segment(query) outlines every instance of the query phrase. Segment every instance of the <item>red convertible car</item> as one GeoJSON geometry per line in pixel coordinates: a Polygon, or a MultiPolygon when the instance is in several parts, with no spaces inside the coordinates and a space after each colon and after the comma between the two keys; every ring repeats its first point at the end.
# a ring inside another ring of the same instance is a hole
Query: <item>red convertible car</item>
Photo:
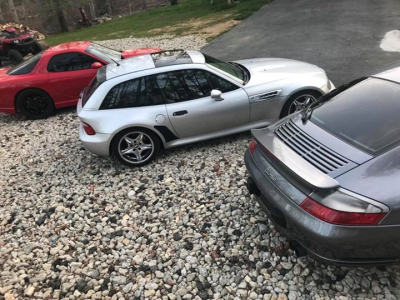
{"type": "Polygon", "coordinates": [[[120,52],[91,42],[71,42],[52,47],[33,56],[29,59],[12,68],[6,68],[0,69],[0,112],[11,114],[20,113],[31,119],[38,119],[47,117],[53,113],[55,109],[76,105],[81,91],[87,86],[94,77],[98,69],[107,64],[129,57],[146,53],[160,52],[160,48],[147,48],[124,51],[120,52]]]}

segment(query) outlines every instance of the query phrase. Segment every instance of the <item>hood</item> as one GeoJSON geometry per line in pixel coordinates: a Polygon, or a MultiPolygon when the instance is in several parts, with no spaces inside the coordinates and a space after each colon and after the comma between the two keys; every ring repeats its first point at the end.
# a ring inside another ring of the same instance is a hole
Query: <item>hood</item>
{"type": "Polygon", "coordinates": [[[154,53],[159,52],[162,50],[159,48],[137,48],[139,49],[126,50],[122,51],[121,55],[122,59],[125,59],[131,57],[140,55],[154,53]]]}
{"type": "Polygon", "coordinates": [[[250,81],[245,86],[252,86],[290,78],[290,77],[310,75],[321,75],[326,77],[324,70],[314,65],[307,63],[299,61],[287,59],[277,58],[259,58],[255,59],[248,59],[244,60],[236,61],[235,62],[242,65],[248,69],[251,75],[250,81]]]}

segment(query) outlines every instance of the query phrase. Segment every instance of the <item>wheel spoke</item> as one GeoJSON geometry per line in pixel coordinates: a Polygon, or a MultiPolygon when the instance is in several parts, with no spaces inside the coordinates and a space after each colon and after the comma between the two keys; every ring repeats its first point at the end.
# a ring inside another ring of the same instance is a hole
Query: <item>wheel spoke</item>
{"type": "Polygon", "coordinates": [[[124,155],[131,154],[135,151],[131,148],[129,147],[126,149],[121,151],[121,153],[124,155]]]}
{"type": "Polygon", "coordinates": [[[140,150],[136,150],[135,153],[136,157],[138,161],[142,161],[143,159],[141,153],[141,151],[140,150]]]}
{"type": "Polygon", "coordinates": [[[142,144],[143,142],[143,135],[141,132],[136,139],[135,137],[135,141],[139,144],[142,144]]]}
{"type": "Polygon", "coordinates": [[[127,137],[124,138],[124,139],[127,144],[129,145],[133,145],[134,144],[134,140],[131,139],[127,137]]]}
{"type": "Polygon", "coordinates": [[[145,144],[141,146],[140,145],[140,149],[141,151],[148,150],[153,148],[152,144],[145,144]]]}

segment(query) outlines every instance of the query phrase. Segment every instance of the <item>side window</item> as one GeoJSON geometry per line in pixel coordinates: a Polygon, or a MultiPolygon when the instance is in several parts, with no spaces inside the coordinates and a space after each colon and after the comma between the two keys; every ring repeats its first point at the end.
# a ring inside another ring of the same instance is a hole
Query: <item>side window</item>
{"type": "Polygon", "coordinates": [[[121,83],[113,87],[109,92],[101,104],[100,109],[107,109],[126,108],[148,106],[155,105],[164,104],[164,102],[161,91],[158,86],[156,81],[155,76],[148,76],[146,77],[138,78],[121,83]]]}
{"type": "Polygon", "coordinates": [[[207,76],[211,84],[213,89],[215,89],[219,90],[224,93],[225,92],[229,92],[238,89],[238,86],[237,86],[226,80],[210,72],[206,72],[207,74],[207,76]]]}
{"type": "Polygon", "coordinates": [[[47,68],[49,72],[60,72],[73,71],[90,69],[93,62],[98,62],[97,60],[87,55],[81,53],[75,52],[67,53],[52,56],[50,60],[47,68]]]}
{"type": "Polygon", "coordinates": [[[175,71],[156,75],[158,84],[161,89],[162,90],[167,103],[173,103],[197,99],[209,96],[212,89],[210,84],[203,71],[201,70],[183,70],[179,71],[175,71]]]}

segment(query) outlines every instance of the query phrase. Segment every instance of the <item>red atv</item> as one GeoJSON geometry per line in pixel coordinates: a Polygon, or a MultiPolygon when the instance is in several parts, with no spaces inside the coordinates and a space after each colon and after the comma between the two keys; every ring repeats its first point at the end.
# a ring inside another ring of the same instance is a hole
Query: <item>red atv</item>
{"type": "Polygon", "coordinates": [[[44,46],[37,40],[35,36],[32,32],[25,29],[23,32],[17,32],[14,27],[9,27],[4,30],[0,31],[0,67],[1,65],[1,60],[8,59],[12,64],[16,64],[22,62],[24,57],[25,56],[31,53],[34,54],[38,53],[43,50],[44,50],[44,46]]]}

